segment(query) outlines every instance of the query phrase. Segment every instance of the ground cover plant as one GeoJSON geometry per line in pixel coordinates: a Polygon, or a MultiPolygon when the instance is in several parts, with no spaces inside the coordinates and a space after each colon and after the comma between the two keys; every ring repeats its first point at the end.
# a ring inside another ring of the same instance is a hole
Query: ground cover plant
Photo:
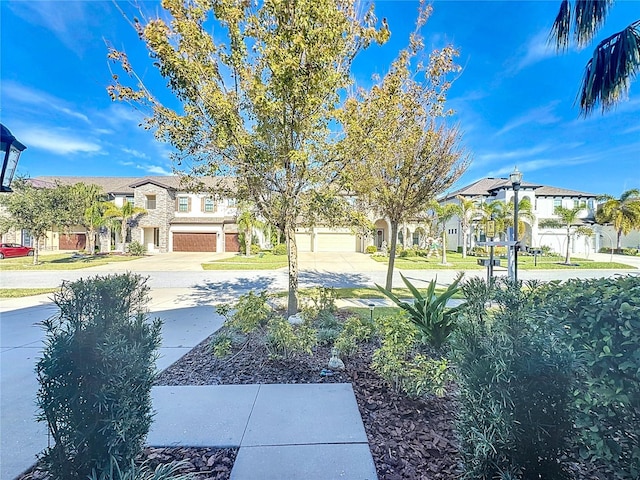
{"type": "Polygon", "coordinates": [[[33,257],[22,257],[0,260],[0,271],[17,270],[74,270],[103,265],[116,262],[124,262],[138,259],[141,256],[114,254],[80,255],[69,253],[62,254],[49,254],[41,255],[37,264],[33,264],[33,257]]]}

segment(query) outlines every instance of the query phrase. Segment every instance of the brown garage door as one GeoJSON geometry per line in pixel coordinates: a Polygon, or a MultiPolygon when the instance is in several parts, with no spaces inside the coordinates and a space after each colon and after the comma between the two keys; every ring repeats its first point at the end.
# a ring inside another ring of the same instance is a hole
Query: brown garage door
{"type": "Polygon", "coordinates": [[[67,234],[61,233],[59,237],[59,250],[83,250],[86,246],[86,234],[67,234]]]}
{"type": "Polygon", "coordinates": [[[225,233],[225,252],[239,252],[240,250],[239,236],[238,233],[225,233]]]}
{"type": "Polygon", "coordinates": [[[216,233],[178,233],[173,233],[173,252],[216,252],[216,233]]]}

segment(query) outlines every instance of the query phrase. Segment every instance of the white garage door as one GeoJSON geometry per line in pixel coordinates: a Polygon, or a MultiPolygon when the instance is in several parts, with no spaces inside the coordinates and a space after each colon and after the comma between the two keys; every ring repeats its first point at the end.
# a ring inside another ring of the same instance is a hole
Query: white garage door
{"type": "Polygon", "coordinates": [[[355,252],[357,249],[356,235],[349,233],[317,233],[317,252],[355,252]]]}
{"type": "Polygon", "coordinates": [[[295,233],[297,248],[298,252],[311,252],[311,235],[308,233],[295,233]]]}

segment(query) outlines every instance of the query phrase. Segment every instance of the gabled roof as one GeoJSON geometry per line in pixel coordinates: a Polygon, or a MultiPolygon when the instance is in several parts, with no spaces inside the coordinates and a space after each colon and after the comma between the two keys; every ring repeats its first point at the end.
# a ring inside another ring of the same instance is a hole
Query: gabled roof
{"type": "MultiPolygon", "coordinates": [[[[470,197],[486,197],[495,195],[499,190],[512,190],[512,185],[509,179],[505,178],[497,178],[488,177],[479,180],[446,195],[442,200],[450,200],[457,196],[470,197]]],[[[522,182],[521,189],[526,190],[534,190],[536,196],[550,196],[573,197],[597,197],[597,195],[578,191],[548,186],[527,182],[522,182]]]]}
{"type": "MultiPolygon", "coordinates": [[[[49,176],[37,177],[30,180],[34,185],[47,186],[53,186],[57,183],[63,185],[73,185],[77,183],[83,183],[89,185],[94,184],[100,186],[107,193],[115,195],[133,195],[135,188],[145,184],[151,183],[162,188],[177,190],[186,189],[181,176],[174,175],[172,176],[121,177],[67,176],[49,176]]],[[[222,186],[226,188],[231,188],[234,183],[234,179],[225,177],[201,177],[196,180],[203,188],[214,188],[222,186]]]]}

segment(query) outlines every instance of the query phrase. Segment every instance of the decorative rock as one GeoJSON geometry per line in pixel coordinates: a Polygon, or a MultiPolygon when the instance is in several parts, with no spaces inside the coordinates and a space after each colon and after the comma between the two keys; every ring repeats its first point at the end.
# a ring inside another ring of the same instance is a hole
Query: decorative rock
{"type": "Polygon", "coordinates": [[[298,313],[290,316],[288,318],[289,323],[295,325],[302,324],[304,320],[302,315],[298,313]]]}
{"type": "Polygon", "coordinates": [[[328,363],[328,367],[331,369],[336,370],[344,370],[345,368],[344,362],[338,357],[338,354],[337,349],[333,348],[332,351],[332,355],[328,363]]]}

